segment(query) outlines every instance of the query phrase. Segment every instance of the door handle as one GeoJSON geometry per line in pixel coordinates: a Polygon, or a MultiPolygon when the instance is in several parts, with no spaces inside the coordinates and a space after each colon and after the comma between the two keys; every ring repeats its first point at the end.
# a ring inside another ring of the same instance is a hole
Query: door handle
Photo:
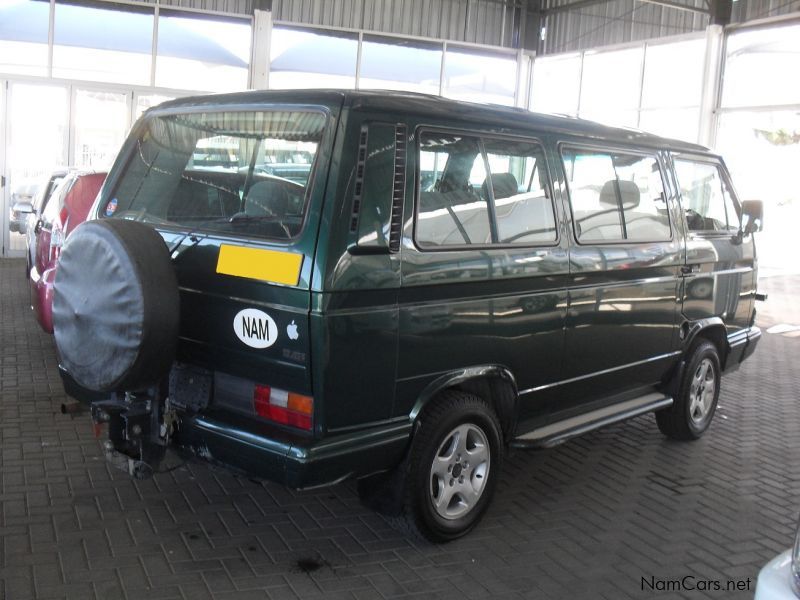
{"type": "Polygon", "coordinates": [[[686,275],[699,272],[700,270],[700,264],[694,264],[692,265],[683,265],[680,269],[682,274],[686,275]]]}

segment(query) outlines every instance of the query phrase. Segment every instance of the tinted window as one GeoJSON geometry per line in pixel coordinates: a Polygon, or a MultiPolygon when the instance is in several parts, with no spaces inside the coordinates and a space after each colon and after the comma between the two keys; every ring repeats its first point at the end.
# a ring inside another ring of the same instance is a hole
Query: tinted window
{"type": "Polygon", "coordinates": [[[50,197],[47,201],[42,213],[42,219],[49,224],[55,222],[64,207],[64,201],[75,181],[74,175],[61,180],[54,189],[50,197]]]}
{"type": "Polygon", "coordinates": [[[682,159],[676,159],[674,163],[679,185],[681,190],[682,203],[690,231],[735,231],[739,229],[739,215],[731,195],[721,178],[718,166],[713,164],[682,159]]]}
{"type": "Polygon", "coordinates": [[[362,129],[355,174],[351,231],[357,231],[358,246],[388,247],[395,173],[395,125],[373,123],[362,129]]]}
{"type": "Polygon", "coordinates": [[[581,242],[614,241],[657,241],[670,239],[670,229],[668,212],[659,165],[655,157],[623,153],[565,149],[562,154],[569,191],[576,237],[581,242]]]}
{"type": "Polygon", "coordinates": [[[486,185],[487,173],[478,138],[467,136],[437,133],[423,133],[420,137],[419,171],[420,185],[416,231],[417,244],[424,247],[455,245],[487,244],[492,242],[487,191],[486,185]]]}
{"type": "Polygon", "coordinates": [[[659,166],[655,157],[648,156],[622,155],[616,154],[614,158],[615,169],[619,184],[619,189],[622,194],[623,220],[627,240],[640,241],[657,241],[670,239],[669,215],[659,166]]]}
{"type": "Polygon", "coordinates": [[[419,175],[420,195],[418,205],[416,238],[420,246],[433,246],[491,244],[529,244],[556,240],[556,228],[543,149],[538,145],[528,141],[480,139],[476,137],[441,133],[423,133],[420,138],[419,175]]]}
{"type": "Polygon", "coordinates": [[[325,118],[322,113],[291,111],[251,111],[178,114],[152,117],[146,121],[136,141],[136,147],[110,199],[100,210],[101,215],[236,234],[288,239],[297,235],[304,221],[306,191],[313,168],[312,164],[324,130],[325,118]]]}
{"type": "Polygon", "coordinates": [[[490,181],[493,194],[498,234],[498,242],[502,244],[526,244],[556,240],[556,229],[552,203],[550,199],[547,172],[543,149],[539,145],[522,141],[498,140],[485,140],[484,145],[487,154],[490,170],[490,181]]]}
{"type": "Polygon", "coordinates": [[[49,200],[52,196],[54,191],[64,178],[66,176],[60,175],[50,177],[47,183],[42,189],[37,199],[37,210],[40,214],[48,203],[49,200]]]}

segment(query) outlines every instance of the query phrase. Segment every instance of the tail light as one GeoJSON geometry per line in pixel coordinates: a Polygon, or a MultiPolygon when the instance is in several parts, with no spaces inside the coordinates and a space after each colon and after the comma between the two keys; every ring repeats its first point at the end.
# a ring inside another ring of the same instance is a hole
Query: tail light
{"type": "Polygon", "coordinates": [[[51,231],[50,240],[50,249],[49,256],[51,263],[57,260],[59,256],[61,248],[64,242],[64,234],[63,229],[57,226],[54,226],[51,231]]]}
{"type": "Polygon", "coordinates": [[[274,422],[310,431],[312,428],[313,398],[292,392],[257,384],[254,391],[254,406],[256,414],[274,422]]]}

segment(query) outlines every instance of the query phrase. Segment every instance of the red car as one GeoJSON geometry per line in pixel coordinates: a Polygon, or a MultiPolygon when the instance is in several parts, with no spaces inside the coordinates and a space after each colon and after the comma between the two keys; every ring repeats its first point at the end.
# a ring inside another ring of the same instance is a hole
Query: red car
{"type": "Polygon", "coordinates": [[[33,254],[33,264],[30,271],[31,301],[36,318],[42,328],[49,333],[53,332],[52,312],[53,288],[57,262],[61,247],[67,236],[80,224],[85,221],[89,211],[106,177],[106,173],[72,171],[60,182],[47,203],[35,227],[32,243],[35,247],[33,254]]]}

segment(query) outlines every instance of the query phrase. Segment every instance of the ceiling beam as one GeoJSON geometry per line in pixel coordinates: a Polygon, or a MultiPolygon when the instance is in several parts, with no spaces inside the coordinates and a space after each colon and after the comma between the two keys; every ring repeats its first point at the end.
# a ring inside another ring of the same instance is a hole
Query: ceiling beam
{"type": "Polygon", "coordinates": [[[577,1],[549,8],[543,9],[541,14],[547,15],[584,8],[595,5],[609,2],[609,0],[577,0],[577,1]]]}
{"type": "Polygon", "coordinates": [[[704,14],[708,15],[710,12],[709,8],[700,7],[684,4],[670,0],[638,0],[641,2],[657,5],[680,10],[704,14]]]}
{"type": "MultiPolygon", "coordinates": [[[[544,9],[541,11],[543,15],[547,15],[586,8],[595,5],[609,2],[611,0],[578,0],[569,3],[544,9]]],[[[638,0],[638,1],[662,6],[675,9],[705,14],[711,14],[711,9],[681,3],[674,0],[638,0]]],[[[705,0],[706,5],[709,0],[705,0]]]]}

